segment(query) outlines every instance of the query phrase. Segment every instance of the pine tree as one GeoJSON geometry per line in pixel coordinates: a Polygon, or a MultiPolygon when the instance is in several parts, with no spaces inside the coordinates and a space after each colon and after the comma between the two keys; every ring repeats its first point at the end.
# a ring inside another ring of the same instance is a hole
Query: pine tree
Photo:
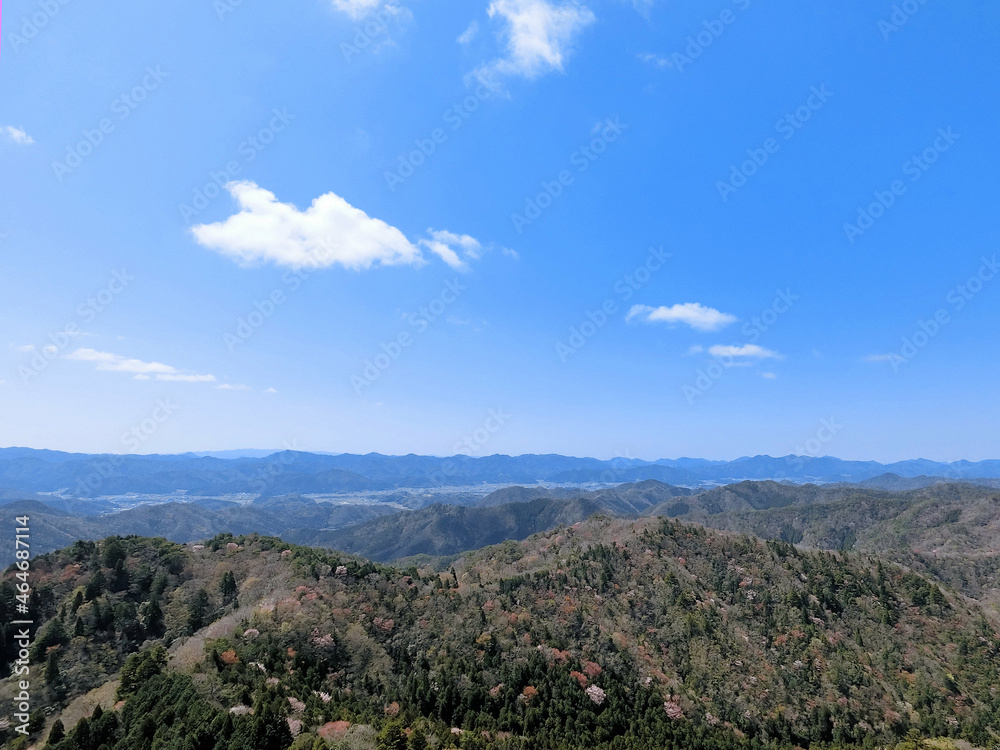
{"type": "Polygon", "coordinates": [[[426,750],[428,745],[426,735],[423,730],[418,728],[413,730],[407,743],[409,750],[426,750]]]}
{"type": "Polygon", "coordinates": [[[47,656],[45,668],[45,683],[50,686],[55,686],[59,683],[60,675],[58,664],[58,655],[56,651],[50,651],[47,656]]]}
{"type": "Polygon", "coordinates": [[[238,593],[238,586],[234,574],[230,571],[226,571],[224,574],[220,583],[220,590],[225,604],[228,604],[235,600],[238,593]]]}
{"type": "Polygon", "coordinates": [[[64,725],[58,718],[53,725],[48,736],[47,743],[49,746],[53,746],[57,744],[65,738],[65,732],[64,725]]]}
{"type": "Polygon", "coordinates": [[[378,750],[405,750],[406,746],[406,737],[398,721],[391,721],[386,724],[378,735],[377,744],[378,750]]]}

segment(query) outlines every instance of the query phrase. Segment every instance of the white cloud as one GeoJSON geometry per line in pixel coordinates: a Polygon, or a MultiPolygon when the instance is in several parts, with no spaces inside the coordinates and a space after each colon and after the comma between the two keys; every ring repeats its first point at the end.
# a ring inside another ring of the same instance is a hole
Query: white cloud
{"type": "Polygon", "coordinates": [[[232,384],[224,383],[216,386],[217,389],[228,390],[240,390],[238,391],[251,390],[248,386],[241,384],[232,384]]]}
{"type": "Polygon", "coordinates": [[[489,18],[500,17],[507,25],[504,35],[506,43],[506,55],[483,66],[475,73],[478,78],[490,80],[494,75],[502,76],[517,75],[530,79],[554,70],[562,71],[564,60],[575,39],[581,31],[595,20],[594,13],[584,6],[574,3],[567,3],[557,6],[543,0],[493,0],[488,9],[489,18]]]}
{"type": "Polygon", "coordinates": [[[290,204],[278,202],[274,194],[249,181],[229,182],[227,188],[240,207],[240,212],[221,222],[193,227],[192,231],[199,244],[215,250],[245,266],[267,261],[296,268],[321,268],[338,263],[350,268],[368,268],[374,263],[385,265],[421,262],[421,252],[397,229],[356,209],[334,193],[327,193],[314,200],[305,212],[290,204]]]}
{"type": "Polygon", "coordinates": [[[212,382],[216,380],[215,376],[190,373],[185,372],[166,364],[158,362],[147,362],[137,359],[128,358],[115,354],[87,348],[80,348],[71,353],[66,355],[66,359],[95,363],[98,371],[118,372],[132,374],[137,380],[148,380],[152,377],[161,381],[196,382],[212,382]]]}
{"type": "Polygon", "coordinates": [[[631,0],[631,3],[635,10],[645,17],[648,18],[650,11],[655,3],[655,0],[631,0]]]}
{"type": "Polygon", "coordinates": [[[686,353],[686,356],[700,354],[704,352],[704,347],[696,344],[691,346],[686,353]]]}
{"type": "Polygon", "coordinates": [[[21,352],[27,353],[34,352],[36,348],[33,344],[29,344],[25,345],[15,346],[16,351],[21,352]]]}
{"type": "Polygon", "coordinates": [[[518,252],[512,249],[508,248],[502,248],[502,253],[507,256],[512,258],[514,260],[519,260],[520,257],[518,252]]]}
{"type": "Polygon", "coordinates": [[[365,269],[375,265],[420,264],[427,261],[419,247],[425,247],[455,268],[466,268],[464,258],[477,259],[483,250],[480,243],[471,236],[430,230],[430,238],[413,243],[398,229],[352,206],[332,191],[316,198],[308,209],[302,210],[291,204],[279,202],[273,193],[249,181],[230,182],[226,187],[236,201],[241,211],[220,222],[194,226],[191,230],[197,242],[245,266],[266,262],[294,268],[325,268],[338,264],[351,269],[365,269]]]}
{"type": "Polygon", "coordinates": [[[637,58],[642,61],[655,67],[662,68],[672,65],[668,59],[656,54],[648,52],[638,53],[637,58]]]}
{"type": "Polygon", "coordinates": [[[627,322],[637,318],[646,323],[663,322],[672,325],[679,323],[685,324],[698,331],[713,331],[718,330],[736,321],[736,316],[696,303],[684,303],[671,306],[652,307],[645,305],[633,305],[626,317],[627,322]]]}
{"type": "Polygon", "coordinates": [[[458,253],[459,250],[467,259],[477,259],[481,256],[483,249],[479,241],[468,235],[459,235],[445,230],[441,231],[427,229],[432,239],[424,239],[419,241],[420,245],[426,247],[432,252],[436,254],[449,265],[458,270],[466,270],[468,266],[458,253]]]}
{"type": "Polygon", "coordinates": [[[472,21],[462,34],[457,37],[457,42],[464,45],[469,43],[477,35],[479,28],[477,21],[472,21]]]}
{"type": "Polygon", "coordinates": [[[776,374],[772,372],[763,372],[760,376],[766,379],[773,380],[777,378],[776,374]]]}
{"type": "Polygon", "coordinates": [[[868,362],[892,362],[900,355],[889,353],[887,354],[879,354],[869,355],[863,358],[863,361],[868,362]]]}
{"type": "Polygon", "coordinates": [[[177,371],[172,367],[163,363],[151,362],[146,362],[136,359],[130,359],[111,353],[98,351],[93,349],[81,348],[67,355],[68,359],[80,361],[95,362],[98,370],[106,371],[123,372],[138,374],[159,373],[171,373],[177,371]]]}
{"type": "Polygon", "coordinates": [[[275,388],[271,387],[269,387],[263,392],[272,394],[278,392],[275,388]]]}
{"type": "Polygon", "coordinates": [[[780,359],[782,355],[754,344],[747,344],[742,346],[730,345],[716,345],[709,348],[708,353],[716,357],[762,359],[780,359]]]}
{"type": "Polygon", "coordinates": [[[168,373],[166,374],[157,374],[155,379],[162,381],[191,382],[215,382],[216,379],[214,375],[206,374],[207,375],[175,373],[168,373]]]}
{"type": "Polygon", "coordinates": [[[359,20],[374,10],[381,4],[381,0],[331,0],[334,8],[349,15],[353,20],[359,20]]]}
{"type": "Polygon", "coordinates": [[[0,133],[3,133],[10,140],[19,145],[29,145],[34,143],[34,139],[22,129],[12,126],[0,126],[0,133]]]}

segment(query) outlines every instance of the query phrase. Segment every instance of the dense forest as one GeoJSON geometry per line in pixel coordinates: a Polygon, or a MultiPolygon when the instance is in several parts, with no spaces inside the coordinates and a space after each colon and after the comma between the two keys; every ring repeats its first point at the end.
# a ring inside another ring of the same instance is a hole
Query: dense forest
{"type": "MultiPolygon", "coordinates": [[[[990,747],[1000,726],[1000,635],[979,605],[937,581],[892,563],[857,554],[804,551],[780,540],[764,541],[658,518],[628,521],[600,518],[468,554],[446,569],[400,569],[266,537],[221,535],[201,546],[135,537],[80,543],[33,560],[32,611],[41,616],[31,652],[36,707],[28,739],[2,728],[8,747],[48,746],[60,750],[402,748],[727,748],[912,745],[948,737],[990,747]],[[95,690],[108,696],[103,706],[79,716],[80,696],[95,690]]],[[[10,570],[0,586],[0,619],[11,621],[16,591],[10,570]]],[[[6,630],[0,667],[7,676],[14,656],[6,630]]],[[[0,685],[0,698],[11,698],[13,682],[0,685]]]]}

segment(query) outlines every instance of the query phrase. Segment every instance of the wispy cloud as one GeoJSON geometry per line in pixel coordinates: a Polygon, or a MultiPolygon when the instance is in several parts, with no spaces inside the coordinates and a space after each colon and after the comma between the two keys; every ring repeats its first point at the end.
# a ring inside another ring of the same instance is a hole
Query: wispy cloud
{"type": "Polygon", "coordinates": [[[704,306],[699,303],[684,303],[671,306],[654,307],[645,305],[633,305],[626,317],[627,322],[636,319],[648,323],[666,323],[670,325],[683,324],[702,332],[716,331],[736,321],[737,317],[710,307],[704,306]]]}
{"type": "Polygon", "coordinates": [[[631,3],[636,10],[644,16],[648,16],[650,10],[655,3],[655,0],[631,0],[631,3]]]}
{"type": "Polygon", "coordinates": [[[427,261],[420,248],[425,247],[454,268],[464,268],[466,259],[478,258],[482,250],[480,243],[472,237],[445,231],[430,231],[430,237],[413,243],[398,229],[352,206],[332,191],[316,198],[308,209],[302,210],[291,204],[279,202],[273,193],[250,181],[230,182],[227,187],[241,211],[220,222],[193,226],[191,231],[198,243],[246,266],[267,262],[286,267],[316,269],[339,265],[352,269],[367,269],[374,265],[417,265],[427,261]]]}
{"type": "Polygon", "coordinates": [[[217,389],[226,390],[235,390],[240,391],[251,390],[250,387],[242,384],[234,384],[224,383],[216,386],[217,389]]]}
{"type": "Polygon", "coordinates": [[[6,136],[7,139],[19,145],[29,145],[34,143],[34,139],[23,130],[23,129],[12,126],[0,126],[0,133],[6,136]]]}
{"type": "Polygon", "coordinates": [[[754,344],[747,344],[745,345],[718,345],[712,346],[708,349],[708,353],[713,356],[726,358],[767,359],[781,359],[782,355],[754,344]]]}
{"type": "Polygon", "coordinates": [[[472,21],[466,29],[458,36],[456,41],[460,44],[464,45],[470,43],[478,33],[479,29],[479,25],[476,21],[472,21]]]}
{"type": "Polygon", "coordinates": [[[776,374],[772,372],[762,372],[760,376],[766,379],[773,380],[777,378],[776,374]]]}
{"type": "Polygon", "coordinates": [[[479,241],[468,235],[460,235],[447,231],[440,231],[429,229],[430,239],[419,240],[420,245],[426,247],[455,269],[463,270],[467,268],[466,259],[477,259],[481,256],[483,249],[479,241]],[[459,256],[460,251],[465,258],[459,256]]]}
{"type": "Polygon", "coordinates": [[[165,374],[156,374],[156,380],[166,381],[187,382],[216,382],[215,376],[208,374],[204,375],[198,374],[171,373],[165,374]]]}
{"type": "Polygon", "coordinates": [[[666,58],[651,52],[645,52],[637,54],[637,58],[643,62],[658,68],[663,68],[671,66],[671,62],[666,58]]]}
{"type": "Polygon", "coordinates": [[[900,355],[888,353],[886,354],[874,354],[863,357],[863,361],[872,363],[883,362],[891,362],[900,355]]]}
{"type": "Polygon", "coordinates": [[[476,73],[476,77],[490,79],[497,76],[519,76],[531,79],[548,72],[563,70],[563,63],[579,33],[596,19],[593,12],[584,6],[574,3],[555,5],[544,0],[493,0],[488,9],[489,18],[499,18],[506,24],[502,36],[506,45],[506,55],[481,67],[476,73]]]}
{"type": "Polygon", "coordinates": [[[158,362],[150,362],[87,348],[80,348],[66,355],[66,359],[94,363],[98,371],[125,373],[132,374],[135,379],[144,380],[155,379],[161,381],[190,382],[215,382],[215,376],[208,374],[198,374],[184,371],[172,366],[158,362]]]}
{"type": "Polygon", "coordinates": [[[355,20],[359,20],[376,9],[381,5],[382,0],[332,0],[333,7],[338,10],[348,15],[355,20]]]}

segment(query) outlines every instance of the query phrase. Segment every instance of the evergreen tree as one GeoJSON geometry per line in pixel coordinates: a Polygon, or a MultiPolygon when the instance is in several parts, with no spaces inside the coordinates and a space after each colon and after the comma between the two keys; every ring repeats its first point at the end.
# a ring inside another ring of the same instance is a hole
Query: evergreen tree
{"type": "Polygon", "coordinates": [[[53,725],[48,736],[47,743],[50,746],[54,746],[63,740],[66,736],[64,726],[61,720],[57,719],[53,725]]]}
{"type": "Polygon", "coordinates": [[[46,660],[45,671],[45,680],[46,684],[53,687],[59,684],[60,674],[58,664],[58,654],[55,650],[49,652],[46,660]]]}
{"type": "Polygon", "coordinates": [[[379,734],[377,740],[377,746],[378,750],[405,750],[407,745],[407,740],[399,721],[389,721],[383,728],[379,734]]]}
{"type": "Polygon", "coordinates": [[[238,593],[238,586],[234,574],[230,571],[226,571],[223,575],[220,585],[220,590],[225,604],[229,604],[234,601],[238,593]]]}

